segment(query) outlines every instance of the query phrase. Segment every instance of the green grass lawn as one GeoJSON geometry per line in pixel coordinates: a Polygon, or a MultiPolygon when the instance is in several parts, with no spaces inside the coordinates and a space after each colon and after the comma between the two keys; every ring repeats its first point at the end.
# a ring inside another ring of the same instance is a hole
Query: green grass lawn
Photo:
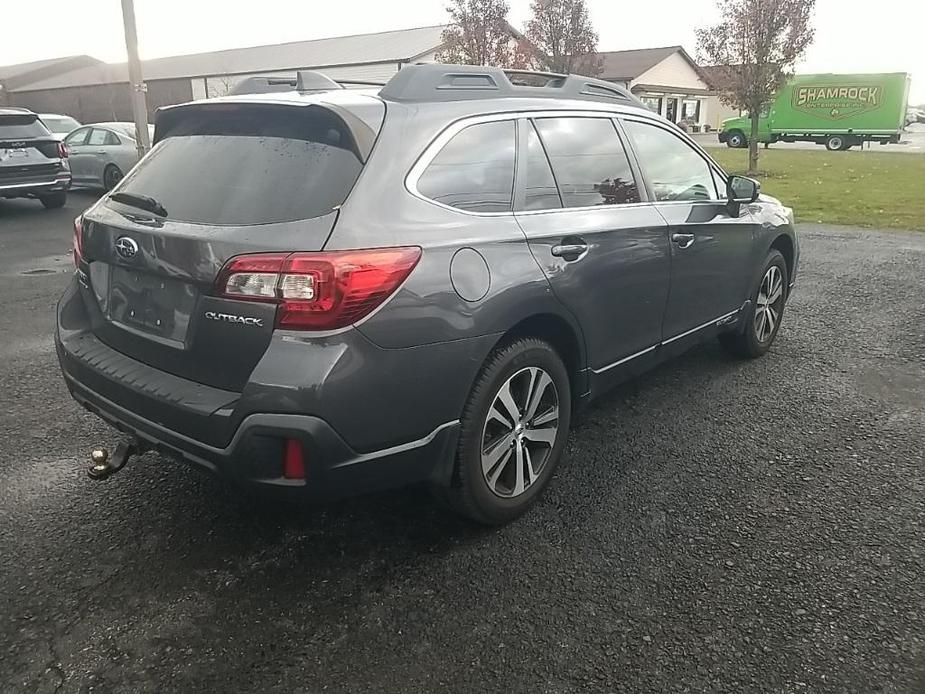
{"type": "MultiPolygon", "coordinates": [[[[925,231],[925,155],[866,151],[829,152],[812,150],[774,149],[773,145],[769,150],[760,149],[759,169],[762,191],[780,199],[794,210],[797,221],[873,227],[887,227],[925,231]]],[[[747,150],[709,149],[710,154],[730,173],[744,173],[747,168],[747,150]]]]}

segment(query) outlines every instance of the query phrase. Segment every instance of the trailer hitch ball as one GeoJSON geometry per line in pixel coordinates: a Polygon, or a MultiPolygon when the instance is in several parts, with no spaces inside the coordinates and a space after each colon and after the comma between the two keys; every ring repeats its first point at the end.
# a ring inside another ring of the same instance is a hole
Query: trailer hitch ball
{"type": "Polygon", "coordinates": [[[143,452],[142,448],[136,443],[120,442],[111,454],[106,448],[100,447],[92,450],[90,456],[91,461],[86,473],[95,480],[103,479],[122,469],[128,461],[129,457],[137,453],[143,452]]]}
{"type": "Polygon", "coordinates": [[[101,471],[107,467],[109,458],[109,451],[105,448],[97,448],[92,450],[90,456],[94,470],[101,471]]]}

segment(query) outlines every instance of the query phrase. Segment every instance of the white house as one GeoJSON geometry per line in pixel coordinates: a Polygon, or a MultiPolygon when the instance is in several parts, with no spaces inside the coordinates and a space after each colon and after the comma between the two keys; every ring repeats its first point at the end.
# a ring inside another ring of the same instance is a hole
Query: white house
{"type": "Polygon", "coordinates": [[[630,50],[599,53],[603,70],[599,77],[628,87],[647,107],[674,122],[679,122],[683,117],[691,124],[708,124],[713,125],[709,107],[710,97],[714,94],[701,73],[699,67],[681,45],[668,47],[630,50]]]}

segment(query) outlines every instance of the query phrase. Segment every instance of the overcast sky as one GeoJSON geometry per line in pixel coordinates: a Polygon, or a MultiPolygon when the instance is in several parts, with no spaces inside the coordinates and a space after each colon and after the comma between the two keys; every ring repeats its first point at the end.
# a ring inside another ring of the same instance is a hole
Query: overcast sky
{"type": "MultiPolygon", "coordinates": [[[[437,24],[446,21],[445,0],[334,0],[258,0],[135,0],[142,59],[221,49],[437,24]]],[[[912,102],[925,103],[925,5],[919,0],[877,0],[863,3],[846,0],[817,0],[816,40],[799,69],[804,72],[874,72],[901,71],[913,73],[912,102]],[[861,17],[851,8],[864,9],[861,17]]],[[[0,65],[85,53],[106,61],[122,63],[125,59],[120,0],[46,0],[40,4],[0,0],[0,35],[0,65]],[[15,28],[45,26],[41,32],[15,28]]],[[[600,37],[599,50],[615,50],[680,44],[695,54],[694,28],[715,18],[715,0],[588,0],[592,18],[600,37]]],[[[530,0],[510,0],[512,24],[521,29],[529,14],[530,0]]]]}

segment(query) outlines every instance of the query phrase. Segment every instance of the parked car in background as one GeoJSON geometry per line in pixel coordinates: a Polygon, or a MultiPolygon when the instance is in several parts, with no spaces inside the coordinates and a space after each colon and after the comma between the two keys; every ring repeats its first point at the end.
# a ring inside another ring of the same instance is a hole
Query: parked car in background
{"type": "MultiPolygon", "coordinates": [[[[69,134],[64,141],[69,150],[72,176],[74,185],[93,187],[100,187],[107,191],[112,189],[121,179],[138,161],[137,148],[135,136],[135,124],[130,122],[105,122],[81,126],[69,134]]],[[[153,139],[153,126],[150,126],[150,134],[153,139]]]]}
{"type": "MultiPolygon", "coordinates": [[[[133,438],[119,445],[118,464],[129,451],[156,447],[250,486],[305,501],[425,481],[456,510],[482,523],[505,523],[529,508],[549,482],[565,447],[573,411],[616,384],[713,337],[736,355],[759,358],[773,345],[797,271],[799,254],[791,209],[759,192],[757,181],[725,173],[695,142],[617,85],[580,76],[536,76],[542,87],[516,83],[525,75],[488,67],[426,64],[406,66],[380,90],[348,90],[318,73],[303,72],[287,93],[233,96],[162,108],[153,152],[75,222],[75,275],[58,306],[56,344],[67,387],[81,404],[133,438]]],[[[98,450],[92,474],[106,474],[107,451],[98,450]]]]}
{"type": "Polygon", "coordinates": [[[39,114],[39,118],[50,132],[59,140],[64,140],[67,135],[81,125],[77,120],[67,115],[53,114],[39,114]]]}
{"type": "Polygon", "coordinates": [[[52,135],[36,114],[26,109],[0,107],[0,198],[37,198],[47,209],[64,207],[71,179],[66,146],[52,135]]]}

